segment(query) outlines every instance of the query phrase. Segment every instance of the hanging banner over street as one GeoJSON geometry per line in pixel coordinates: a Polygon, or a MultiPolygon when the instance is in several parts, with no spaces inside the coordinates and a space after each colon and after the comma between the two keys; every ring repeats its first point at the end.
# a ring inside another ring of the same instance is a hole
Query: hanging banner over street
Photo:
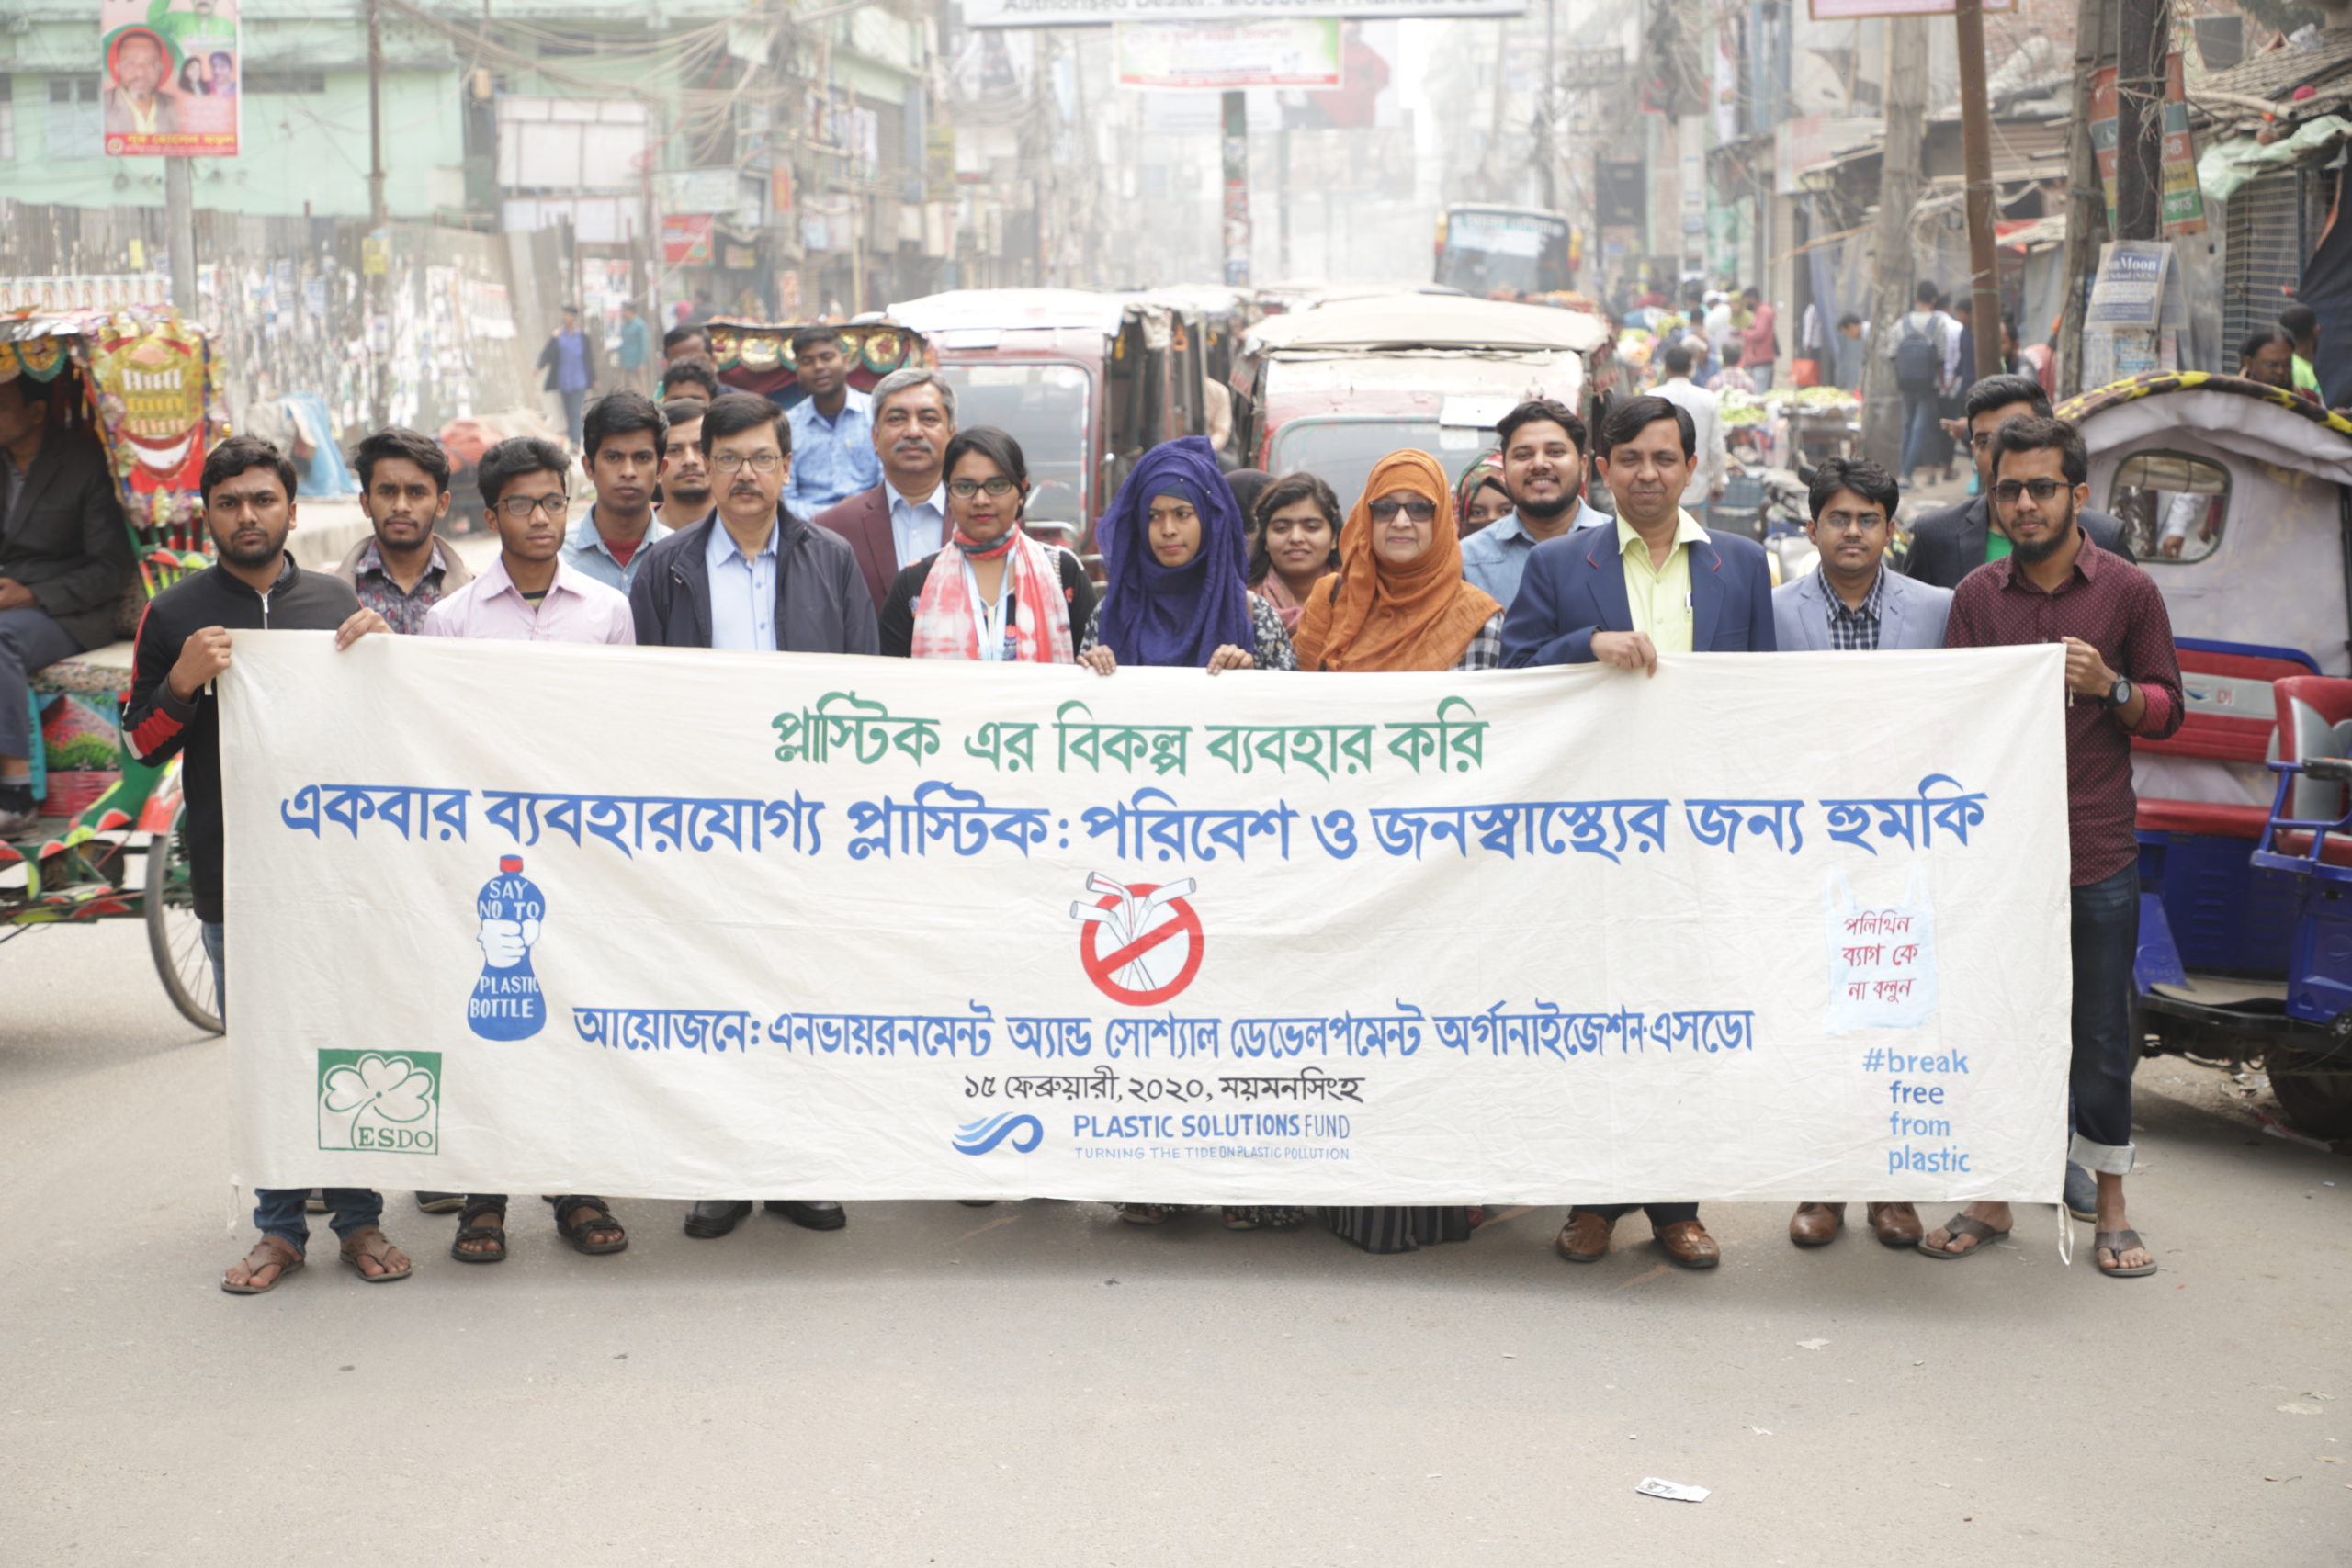
{"type": "Polygon", "coordinates": [[[235,156],[239,150],[242,59],[238,0],[100,0],[103,145],[107,155],[235,156]]]}
{"type": "Polygon", "coordinates": [[[966,0],[962,19],[967,28],[1062,26],[1136,22],[1192,24],[1281,17],[1333,17],[1363,19],[1432,17],[1518,16],[1527,11],[1526,0],[1351,0],[1336,5],[1329,0],[1252,0],[1246,5],[1216,0],[966,0]]]}
{"type": "MultiPolygon", "coordinates": [[[[1809,15],[1814,21],[1848,20],[1883,17],[1925,16],[1951,16],[1957,10],[1953,0],[1809,0],[1809,15]]],[[[1987,13],[2012,13],[2018,9],[2018,0],[1985,0],[1981,8],[1987,13]]]]}
{"type": "Polygon", "coordinates": [[[1340,22],[1334,17],[1295,17],[1189,24],[1120,23],[1115,34],[1118,81],[1122,86],[1164,90],[1236,90],[1254,87],[1336,88],[1342,84],[1340,22]]]}
{"type": "Polygon", "coordinates": [[[1594,667],[1509,673],[1336,676],[1066,669],[380,637],[337,655],[325,634],[239,632],[222,693],[236,1180],[248,1185],[876,1199],[1017,1197],[1226,1204],[1823,1198],[2055,1200],[2064,1156],[2070,980],[2061,648],[1964,652],[1668,657],[1654,680],[1594,667]]]}

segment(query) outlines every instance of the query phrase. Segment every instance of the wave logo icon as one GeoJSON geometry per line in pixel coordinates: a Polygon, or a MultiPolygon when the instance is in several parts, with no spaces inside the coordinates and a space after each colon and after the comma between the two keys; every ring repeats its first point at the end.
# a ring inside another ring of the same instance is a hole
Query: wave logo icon
{"type": "Polygon", "coordinates": [[[1000,1145],[1009,1143],[1012,1152],[1024,1155],[1035,1151],[1044,1141],[1044,1128],[1038,1117],[1029,1114],[1007,1113],[961,1125],[952,1144],[963,1155],[977,1156],[989,1153],[1000,1145]]]}

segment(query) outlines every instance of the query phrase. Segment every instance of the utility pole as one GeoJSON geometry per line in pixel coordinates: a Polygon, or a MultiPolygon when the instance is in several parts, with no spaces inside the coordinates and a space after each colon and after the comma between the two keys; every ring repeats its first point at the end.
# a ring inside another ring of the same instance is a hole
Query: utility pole
{"type": "Polygon", "coordinates": [[[166,249],[169,265],[171,300],[175,309],[185,316],[195,316],[197,306],[191,159],[184,156],[165,157],[166,249]]]}
{"type": "Polygon", "coordinates": [[[379,0],[367,0],[368,80],[368,108],[370,159],[368,179],[371,229],[381,231],[387,222],[381,127],[381,90],[384,63],[379,0]]]}
{"type": "Polygon", "coordinates": [[[2087,288],[2107,228],[2107,208],[2090,130],[2095,80],[2105,54],[2110,0],[2077,0],[2076,48],[2065,206],[2066,239],[2062,272],[2064,287],[2059,328],[2057,389],[2062,398],[2080,389],[2082,344],[2087,288]]]}
{"type": "Polygon", "coordinates": [[[369,174],[370,231],[363,243],[363,277],[368,298],[367,326],[374,422],[379,428],[390,423],[388,400],[390,379],[384,355],[376,351],[390,348],[390,335],[384,299],[390,252],[386,202],[381,130],[381,88],[384,65],[379,0],[366,0],[368,52],[369,174]]]}
{"type": "Polygon", "coordinates": [[[2120,0],[2117,96],[2116,237],[2131,241],[2155,241],[2162,237],[2162,118],[2166,85],[2170,32],[2166,0],[2120,0]]]}
{"type": "Polygon", "coordinates": [[[1888,349],[1897,321],[1909,308],[1915,279],[1910,239],[1911,216],[1921,187],[1920,163],[1928,80],[1928,39],[1924,18],[1916,16],[1887,18],[1883,99],[1886,124],[1877,219],[1874,227],[1875,297],[1864,377],[1864,455],[1892,469],[1900,467],[1901,401],[1888,349]]]}
{"type": "Polygon", "coordinates": [[[1990,123],[1982,0],[1956,0],[1955,13],[1965,181],[1965,215],[1971,258],[1974,364],[1964,371],[1973,380],[1998,373],[2002,363],[1990,123]]]}
{"type": "Polygon", "coordinates": [[[1248,176],[1249,173],[1247,97],[1243,91],[1227,91],[1222,95],[1224,281],[1228,288],[1248,288],[1250,280],[1250,221],[1248,176]]]}

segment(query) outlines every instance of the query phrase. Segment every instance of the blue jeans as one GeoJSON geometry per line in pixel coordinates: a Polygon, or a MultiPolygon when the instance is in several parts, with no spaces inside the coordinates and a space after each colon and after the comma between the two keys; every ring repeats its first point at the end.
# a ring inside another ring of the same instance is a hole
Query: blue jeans
{"type": "Polygon", "coordinates": [[[1922,391],[1902,391],[1902,433],[1900,477],[1907,480],[1917,466],[1928,457],[1937,428],[1939,403],[1937,392],[1931,389],[1922,391]]]}
{"type": "Polygon", "coordinates": [[[2137,1056],[2132,1021],[2134,958],[2139,927],[2140,891],[2138,869],[2134,864],[2100,882],[2071,889],[2071,931],[2074,976],[2070,1084],[2075,1128],[2069,1158],[2096,1173],[2127,1175],[2133,1167],[2131,1124],[2132,1078],[2137,1056]]]}
{"type": "MultiPolygon", "coordinates": [[[[306,1206],[311,1190],[256,1189],[254,1224],[263,1234],[278,1236],[300,1252],[305,1249],[310,1230],[306,1206]]],[[[323,1189],[323,1197],[330,1211],[330,1223],[336,1235],[345,1237],[379,1224],[383,1206],[380,1193],[366,1189],[323,1189]]],[[[201,924],[202,943],[212,965],[222,1018],[226,1020],[225,982],[223,967],[224,924],[208,921],[201,924]]]]}
{"type": "Polygon", "coordinates": [[[49,615],[35,606],[0,611],[0,757],[23,761],[32,756],[31,716],[28,678],[33,672],[79,651],[78,645],[49,615]]]}
{"type": "Polygon", "coordinates": [[[583,417],[587,393],[585,389],[578,390],[563,390],[559,393],[571,442],[575,451],[584,449],[583,417]]]}
{"type": "Polygon", "coordinates": [[[1752,364],[1746,367],[1758,393],[1770,392],[1773,382],[1776,361],[1766,361],[1760,364],[1752,364]]]}

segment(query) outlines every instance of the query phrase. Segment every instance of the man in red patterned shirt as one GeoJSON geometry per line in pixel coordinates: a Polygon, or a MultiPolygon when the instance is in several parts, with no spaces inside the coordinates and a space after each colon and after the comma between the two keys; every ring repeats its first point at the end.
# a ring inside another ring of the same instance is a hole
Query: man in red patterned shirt
{"type": "MultiPolygon", "coordinates": [[[[2183,693],[2167,613],[2155,585],[2140,568],[2097,546],[2076,524],[2077,512],[2088,501],[2086,450],[2073,424],[2052,419],[2020,419],[2002,426],[1995,440],[1991,493],[1994,518],[2013,544],[2010,557],[1975,569],[1957,588],[1947,623],[1947,648],[2064,642],[2065,648],[2067,784],[2071,859],[2073,970],[2071,1092],[2075,1129],[2070,1157],[2096,1174],[2096,1263],[2113,1278],[2152,1275],[2157,1266],[2127,1219],[2122,1179],[2132,1169],[2131,1077],[2136,1055],[2130,1021],[2139,904],[2131,739],[2171,736],[2183,722],[2183,693]]],[[[1939,1258],[1965,1257],[2007,1233],[2013,1222],[2007,1203],[1979,1202],[1920,1240],[1919,1250],[1939,1258]]]]}

